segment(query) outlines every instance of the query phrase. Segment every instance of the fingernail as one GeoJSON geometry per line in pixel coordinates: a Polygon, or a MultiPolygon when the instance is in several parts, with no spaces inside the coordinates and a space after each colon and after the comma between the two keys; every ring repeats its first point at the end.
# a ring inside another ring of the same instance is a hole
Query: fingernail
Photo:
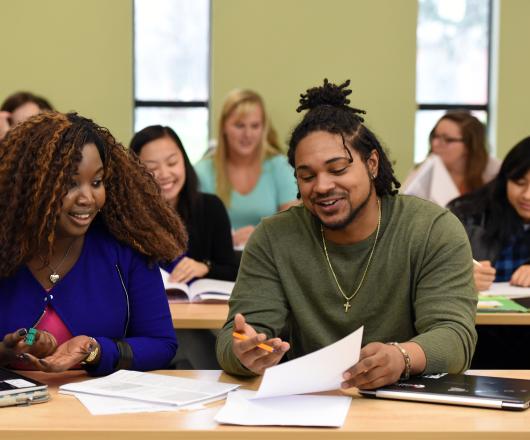
{"type": "Polygon", "coordinates": [[[343,374],[343,378],[346,380],[347,380],[351,379],[352,375],[350,374],[352,373],[346,372],[343,374]]]}
{"type": "Polygon", "coordinates": [[[24,328],[18,330],[18,335],[21,336],[25,336],[27,334],[27,330],[24,328]]]}
{"type": "Polygon", "coordinates": [[[43,359],[39,359],[39,362],[43,365],[47,366],[48,364],[48,362],[43,359]]]}
{"type": "Polygon", "coordinates": [[[21,354],[22,359],[25,360],[29,360],[29,355],[28,357],[27,353],[22,353],[24,354],[21,354]]]}

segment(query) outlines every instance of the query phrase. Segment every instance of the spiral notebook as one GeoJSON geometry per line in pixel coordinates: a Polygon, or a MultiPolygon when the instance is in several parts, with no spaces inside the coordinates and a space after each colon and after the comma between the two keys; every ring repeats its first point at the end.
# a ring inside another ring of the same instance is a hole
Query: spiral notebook
{"type": "Polygon", "coordinates": [[[528,408],[530,403],[530,380],[503,378],[462,374],[437,374],[439,375],[419,376],[374,390],[360,390],[361,395],[379,398],[459,405],[512,410],[524,410],[528,408]]]}

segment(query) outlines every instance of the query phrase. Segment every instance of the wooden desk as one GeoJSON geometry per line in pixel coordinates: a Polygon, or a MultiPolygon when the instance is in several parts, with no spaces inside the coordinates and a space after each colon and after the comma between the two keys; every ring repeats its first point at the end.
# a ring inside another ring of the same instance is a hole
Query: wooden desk
{"type": "MultiPolygon", "coordinates": [[[[57,388],[60,384],[86,378],[82,372],[70,372],[63,374],[26,373],[50,385],[52,400],[46,403],[27,407],[0,408],[0,438],[8,440],[100,440],[227,439],[277,440],[368,439],[416,440],[423,439],[530,439],[530,411],[518,412],[384,400],[362,398],[355,393],[345,425],[341,429],[280,427],[241,427],[215,424],[213,418],[223,402],[212,403],[205,409],[192,411],[93,416],[72,396],[57,394],[57,388]]],[[[237,379],[218,371],[173,371],[163,373],[203,379],[238,383],[237,379]]],[[[530,370],[518,371],[488,371],[487,374],[530,379],[530,370]]],[[[243,381],[244,386],[255,387],[258,381],[252,379],[243,381]]]]}
{"type": "Polygon", "coordinates": [[[477,313],[476,320],[476,325],[530,325],[530,313],[477,313]]]}
{"type": "MultiPolygon", "coordinates": [[[[228,305],[224,304],[200,304],[178,303],[170,303],[170,307],[174,328],[179,329],[220,329],[225,322],[228,312],[228,305]]],[[[530,325],[530,313],[478,313],[476,319],[476,325],[530,325]]]]}
{"type": "Polygon", "coordinates": [[[210,304],[176,303],[169,303],[174,329],[221,329],[225,322],[228,312],[228,304],[210,304]]]}

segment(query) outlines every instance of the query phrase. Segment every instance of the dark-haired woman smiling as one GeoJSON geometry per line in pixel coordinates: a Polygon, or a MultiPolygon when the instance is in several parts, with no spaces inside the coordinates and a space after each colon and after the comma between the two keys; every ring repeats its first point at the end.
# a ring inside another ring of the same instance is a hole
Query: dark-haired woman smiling
{"type": "Polygon", "coordinates": [[[482,265],[475,265],[474,272],[475,283],[479,291],[488,289],[493,281],[509,281],[513,284],[526,287],[530,286],[530,137],[526,137],[512,148],[504,160],[496,178],[483,188],[453,201],[449,206],[462,221],[469,236],[474,256],[482,265]]]}
{"type": "MultiPolygon", "coordinates": [[[[474,192],[459,198],[450,203],[449,207],[461,220],[469,237],[474,257],[480,261],[480,265],[474,265],[474,279],[477,290],[487,290],[493,282],[509,282],[514,285],[530,287],[530,137],[526,137],[514,146],[505,157],[497,177],[484,187],[474,192]]],[[[530,364],[530,355],[528,351],[528,341],[530,337],[530,330],[528,326],[492,326],[482,325],[477,327],[479,337],[472,368],[514,369],[527,368],[530,364]]]]}
{"type": "Polygon", "coordinates": [[[236,279],[238,266],[232,243],[230,222],[224,205],[218,197],[212,194],[199,193],[198,188],[198,179],[178,135],[169,127],[154,125],[145,128],[135,134],[130,144],[130,148],[153,174],[159,186],[163,197],[169,205],[173,209],[182,217],[188,231],[189,239],[186,255],[172,265],[171,279],[177,282],[188,282],[194,278],[204,277],[232,281],[236,279]]]}
{"type": "MultiPolygon", "coordinates": [[[[135,135],[130,144],[130,150],[137,154],[141,160],[154,176],[160,188],[162,195],[169,207],[181,216],[188,230],[189,238],[186,254],[164,268],[172,271],[171,278],[177,282],[188,282],[196,278],[205,277],[233,281],[237,277],[238,265],[232,244],[231,227],[227,212],[222,202],[216,195],[198,192],[198,179],[179,137],[170,127],[155,125],[144,128],[135,135]]],[[[215,358],[215,335],[209,330],[180,330],[176,332],[181,345],[175,364],[177,368],[218,369],[219,367],[215,358]]]]}

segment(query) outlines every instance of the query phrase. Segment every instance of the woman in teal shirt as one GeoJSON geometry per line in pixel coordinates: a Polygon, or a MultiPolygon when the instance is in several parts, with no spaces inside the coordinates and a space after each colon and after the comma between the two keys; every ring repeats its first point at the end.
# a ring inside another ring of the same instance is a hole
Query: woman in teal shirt
{"type": "Polygon", "coordinates": [[[200,161],[195,167],[200,181],[201,191],[217,194],[225,204],[234,230],[233,236],[234,246],[243,247],[254,228],[262,218],[283,210],[297,203],[296,197],[297,191],[293,170],[279,146],[276,134],[267,117],[263,100],[257,93],[247,90],[235,90],[230,93],[225,101],[220,118],[218,144],[215,151],[200,161]]]}

